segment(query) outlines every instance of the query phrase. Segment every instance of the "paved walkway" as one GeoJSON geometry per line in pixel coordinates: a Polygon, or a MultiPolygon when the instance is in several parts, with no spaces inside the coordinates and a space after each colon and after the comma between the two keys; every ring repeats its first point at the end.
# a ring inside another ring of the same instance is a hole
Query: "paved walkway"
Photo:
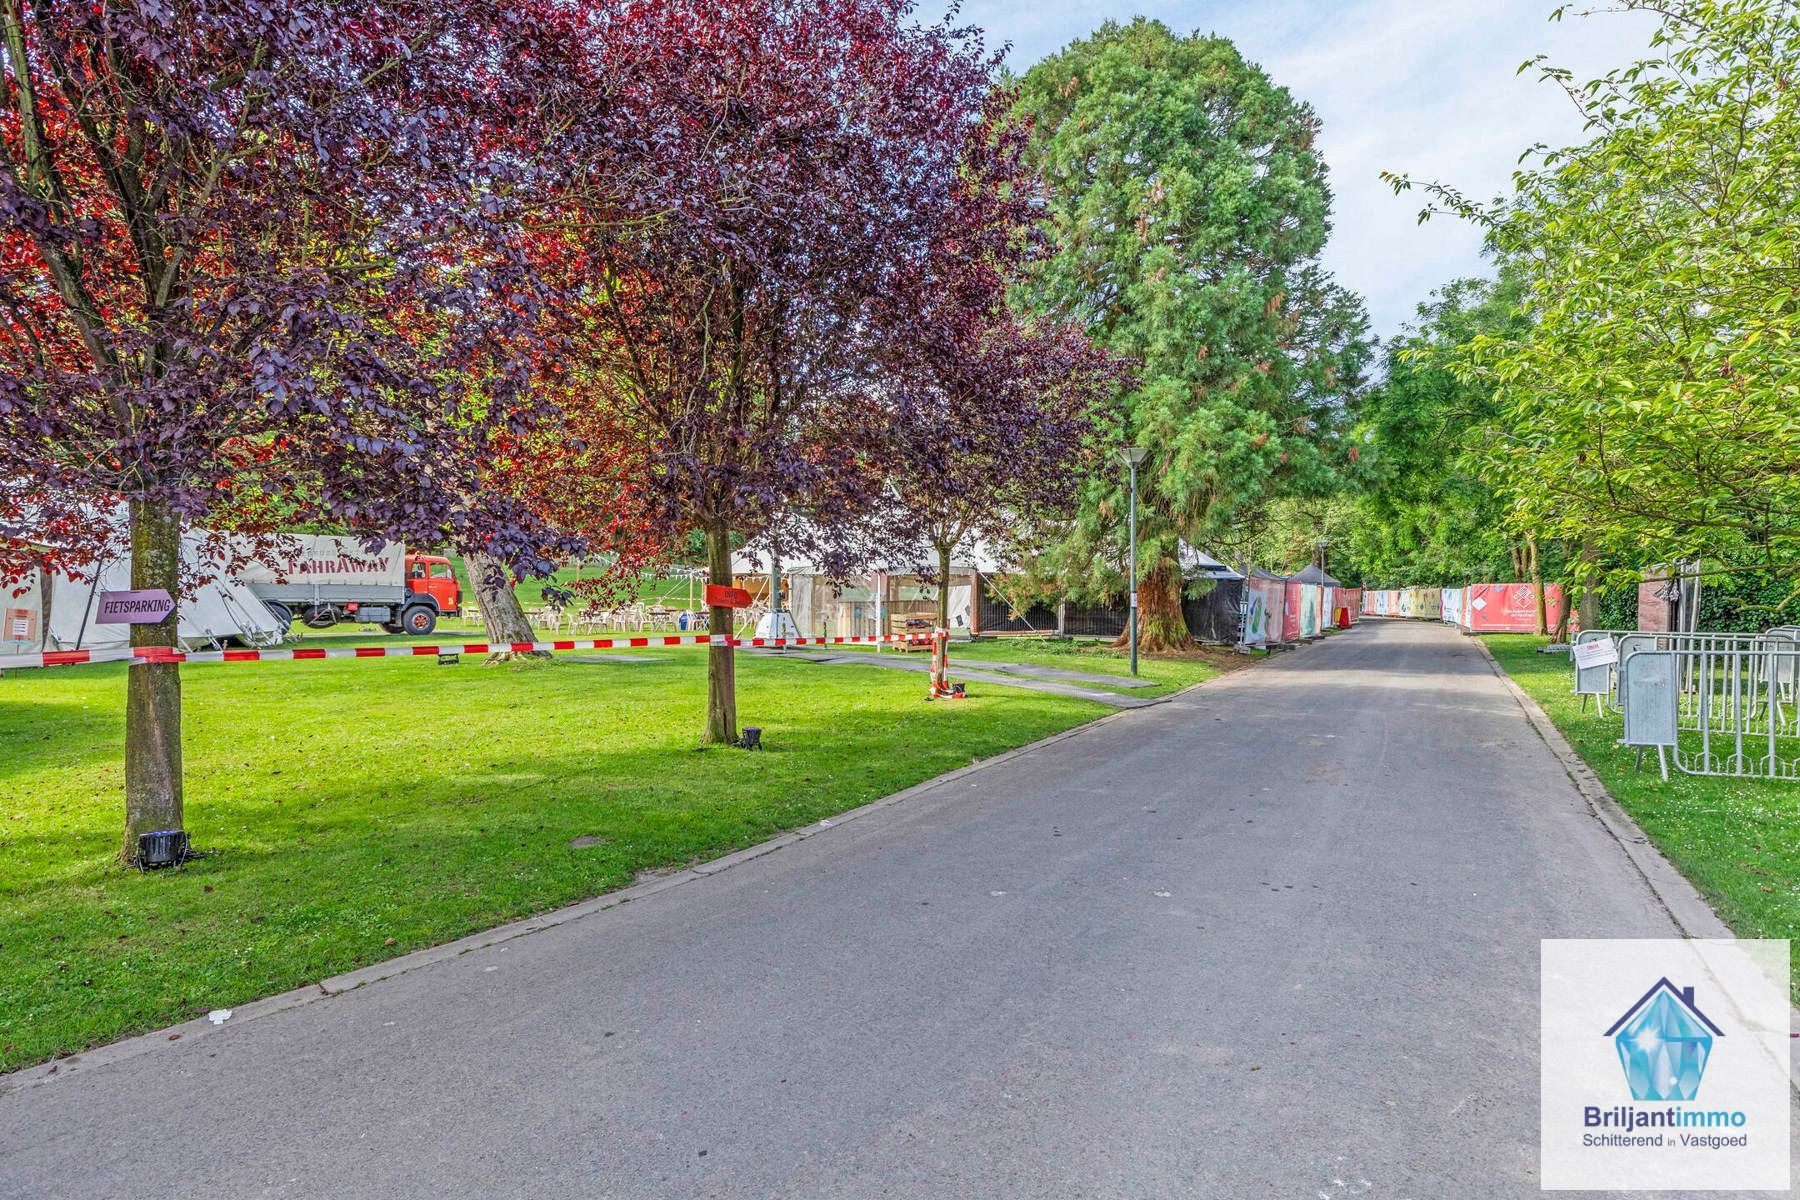
{"type": "Polygon", "coordinates": [[[931,1198],[1435,1198],[1536,1197],[1538,939],[1547,936],[1670,936],[1671,922],[1472,644],[1440,625],[1374,623],[1148,709],[1131,712],[747,863],[617,908],[347,993],[0,1097],[0,1195],[22,1197],[931,1198]]]}

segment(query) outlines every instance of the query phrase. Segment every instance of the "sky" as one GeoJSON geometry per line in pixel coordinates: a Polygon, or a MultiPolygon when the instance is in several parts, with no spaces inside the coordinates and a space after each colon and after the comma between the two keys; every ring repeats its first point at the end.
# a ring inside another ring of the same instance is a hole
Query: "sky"
{"type": "MultiPolygon", "coordinates": [[[[1521,152],[1535,144],[1566,145],[1583,141],[1580,118],[1560,90],[1516,69],[1526,60],[1542,53],[1583,80],[1645,55],[1652,24],[1638,17],[1608,13],[1549,22],[1555,0],[1094,0],[964,0],[957,23],[980,26],[993,49],[1009,42],[1008,65],[1019,72],[1104,23],[1140,15],[1161,19],[1179,35],[1199,31],[1228,37],[1279,84],[1313,106],[1324,124],[1320,146],[1328,164],[1334,197],[1332,234],[1324,259],[1340,281],[1366,298],[1374,332],[1385,338],[1397,332],[1432,290],[1457,277],[1488,273],[1477,231],[1442,215],[1419,226],[1420,192],[1395,195],[1379,175],[1384,170],[1448,184],[1482,200],[1506,191],[1521,152]]],[[[938,3],[920,3],[920,16],[933,15],[938,3]]]]}

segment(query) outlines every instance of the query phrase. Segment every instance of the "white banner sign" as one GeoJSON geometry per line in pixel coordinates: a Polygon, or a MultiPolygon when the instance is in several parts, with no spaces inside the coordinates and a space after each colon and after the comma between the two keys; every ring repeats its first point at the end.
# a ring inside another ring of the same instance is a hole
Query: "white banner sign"
{"type": "Polygon", "coordinates": [[[1609,636],[1573,645],[1572,655],[1577,667],[1582,669],[1618,663],[1619,659],[1617,647],[1609,636]]]}

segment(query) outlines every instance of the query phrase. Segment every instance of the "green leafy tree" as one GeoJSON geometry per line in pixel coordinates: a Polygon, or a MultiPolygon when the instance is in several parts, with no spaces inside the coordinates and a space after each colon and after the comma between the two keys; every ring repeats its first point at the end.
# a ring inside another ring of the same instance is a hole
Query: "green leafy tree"
{"type": "Polygon", "coordinates": [[[1233,566],[1249,563],[1278,573],[1293,573],[1310,564],[1319,565],[1346,586],[1358,586],[1362,579],[1362,567],[1349,553],[1348,535],[1357,521],[1357,493],[1346,487],[1328,494],[1280,497],[1241,518],[1228,537],[1213,542],[1213,551],[1233,566]]]}
{"type": "Polygon", "coordinates": [[[1516,176],[1515,194],[1492,205],[1473,204],[1448,185],[1431,185],[1428,213],[1446,210],[1482,223],[1501,252],[1522,265],[1533,322],[1526,332],[1479,335],[1460,350],[1453,365],[1461,376],[1491,384],[1500,413],[1493,453],[1506,481],[1506,496],[1519,523],[1587,546],[1585,574],[1629,574],[1645,563],[1703,559],[1739,564],[1791,562],[1800,532],[1800,374],[1794,370],[1800,303],[1800,9],[1791,0],[1623,0],[1619,7],[1660,17],[1648,57],[1583,84],[1542,61],[1526,64],[1568,95],[1595,135],[1583,145],[1543,152],[1516,176]]]}
{"type": "MultiPolygon", "coordinates": [[[[1362,304],[1319,267],[1330,204],[1315,115],[1220,37],[1175,35],[1158,21],[1111,23],[1033,67],[1020,83],[1017,110],[1033,123],[1030,157],[1048,184],[1049,251],[1021,289],[1021,303],[1083,324],[1099,343],[1140,363],[1138,386],[1126,395],[1113,434],[1115,445],[1142,444],[1153,453],[1139,477],[1141,636],[1147,649],[1189,644],[1181,613],[1180,538],[1207,544],[1270,496],[1329,493],[1345,460],[1345,402],[1370,357],[1362,304]]],[[[1086,486],[1080,516],[1040,564],[1076,596],[1117,596],[1123,587],[1125,501],[1123,469],[1106,472],[1086,486]]]]}
{"type": "Polygon", "coordinates": [[[1491,383],[1459,377],[1444,361],[1479,337],[1520,337],[1529,332],[1529,321],[1520,308],[1525,286],[1520,272],[1508,265],[1495,281],[1472,278],[1451,282],[1418,307],[1415,325],[1386,345],[1384,378],[1361,401],[1359,433],[1366,452],[1346,549],[1367,580],[1378,585],[1455,585],[1475,579],[1519,578],[1522,540],[1507,529],[1508,506],[1484,457],[1499,413],[1491,383]]]}

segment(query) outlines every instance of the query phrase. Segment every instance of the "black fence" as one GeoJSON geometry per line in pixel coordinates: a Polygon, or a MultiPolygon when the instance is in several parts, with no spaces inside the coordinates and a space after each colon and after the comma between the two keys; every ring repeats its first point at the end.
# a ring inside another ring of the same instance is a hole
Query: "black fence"
{"type": "Polygon", "coordinates": [[[1188,630],[1198,641],[1235,644],[1241,637],[1242,612],[1245,595],[1245,584],[1242,580],[1219,581],[1205,596],[1184,599],[1183,614],[1188,630]]]}
{"type": "MultiPolygon", "coordinates": [[[[1125,632],[1129,622],[1129,608],[1062,604],[1060,616],[1057,607],[1035,602],[1023,610],[1016,610],[983,580],[979,600],[979,628],[982,633],[1038,633],[1078,637],[1116,637],[1125,632]]],[[[1218,582],[1205,596],[1183,598],[1183,616],[1190,633],[1201,642],[1232,643],[1239,641],[1244,585],[1240,580],[1218,582]]]]}

